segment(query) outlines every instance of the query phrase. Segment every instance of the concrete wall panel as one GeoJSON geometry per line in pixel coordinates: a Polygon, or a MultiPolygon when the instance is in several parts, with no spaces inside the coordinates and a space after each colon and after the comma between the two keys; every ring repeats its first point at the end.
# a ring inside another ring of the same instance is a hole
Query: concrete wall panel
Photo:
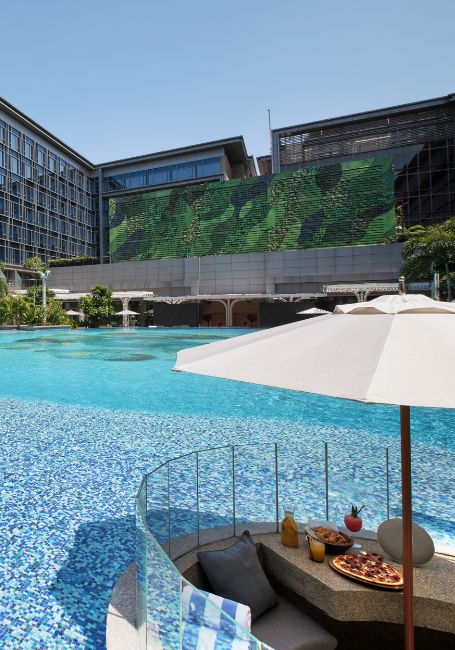
{"type": "Polygon", "coordinates": [[[89,266],[53,268],[49,281],[50,288],[60,288],[72,291],[88,291],[97,283],[105,284],[114,290],[149,290],[164,295],[182,295],[174,293],[178,289],[185,294],[196,293],[263,293],[293,286],[292,292],[322,291],[322,284],[343,282],[397,281],[401,264],[401,244],[387,244],[383,245],[304,250],[268,253],[206,257],[177,260],[159,260],[89,266]]]}

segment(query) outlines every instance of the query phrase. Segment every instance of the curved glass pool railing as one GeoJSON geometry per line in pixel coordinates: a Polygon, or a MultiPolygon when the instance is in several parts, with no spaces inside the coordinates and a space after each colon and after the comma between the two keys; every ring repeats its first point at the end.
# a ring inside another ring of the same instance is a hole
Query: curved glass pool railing
{"type": "MultiPolygon", "coordinates": [[[[182,612],[182,593],[187,583],[171,561],[204,544],[237,535],[247,528],[253,533],[277,532],[285,508],[294,510],[296,520],[302,524],[312,518],[342,520],[352,503],[366,503],[365,528],[373,528],[390,515],[391,510],[398,513],[400,505],[399,459],[382,447],[370,448],[363,459],[353,458],[350,448],[331,449],[330,443],[322,444],[307,438],[301,444],[283,445],[269,444],[226,446],[196,451],[165,462],[143,478],[136,499],[137,541],[137,621],[141,650],[156,649],[197,649],[197,635],[182,612]]],[[[223,612],[219,611],[214,618],[224,623],[218,632],[223,638],[223,647],[229,648],[234,636],[251,649],[262,647],[259,641],[238,626],[223,612]]],[[[217,608],[206,600],[207,611],[217,608]]],[[[197,592],[204,599],[203,592],[197,592]]]]}

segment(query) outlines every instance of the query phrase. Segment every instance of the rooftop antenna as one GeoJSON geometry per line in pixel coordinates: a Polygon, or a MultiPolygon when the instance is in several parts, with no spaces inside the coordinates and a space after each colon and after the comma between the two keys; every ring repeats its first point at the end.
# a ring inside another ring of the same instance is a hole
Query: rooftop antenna
{"type": "Polygon", "coordinates": [[[271,116],[271,112],[270,108],[267,109],[268,115],[269,135],[269,150],[271,154],[272,152],[272,135],[271,116]]]}

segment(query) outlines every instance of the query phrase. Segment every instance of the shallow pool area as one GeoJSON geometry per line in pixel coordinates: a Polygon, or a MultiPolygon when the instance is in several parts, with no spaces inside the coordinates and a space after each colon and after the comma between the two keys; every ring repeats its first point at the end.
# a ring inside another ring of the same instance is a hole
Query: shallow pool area
{"type": "MultiPolygon", "coordinates": [[[[134,557],[134,498],[143,475],[162,461],[195,449],[227,444],[277,442],[284,448],[298,448],[304,463],[305,441],[318,448],[328,441],[331,451],[331,502],[337,515],[349,506],[353,494],[366,501],[365,526],[382,516],[373,495],[376,485],[368,483],[367,472],[354,473],[354,465],[362,466],[362,457],[380,459],[386,446],[390,448],[392,513],[399,513],[399,424],[397,407],[373,406],[170,371],[179,349],[245,334],[247,330],[199,329],[174,329],[23,331],[0,332],[0,410],[1,515],[0,520],[0,644],[2,648],[104,648],[105,616],[112,586],[134,557]]],[[[412,409],[415,516],[440,543],[455,545],[455,527],[452,488],[455,462],[455,411],[412,409]]],[[[313,507],[301,497],[302,512],[313,507]]]]}

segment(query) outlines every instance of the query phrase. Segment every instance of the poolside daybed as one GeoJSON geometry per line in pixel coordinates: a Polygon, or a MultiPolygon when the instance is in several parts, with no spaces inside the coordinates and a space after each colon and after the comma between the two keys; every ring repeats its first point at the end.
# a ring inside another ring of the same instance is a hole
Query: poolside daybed
{"type": "MultiPolygon", "coordinates": [[[[338,650],[362,650],[366,647],[372,650],[401,650],[403,646],[402,592],[389,592],[371,588],[346,579],[333,571],[326,561],[322,564],[315,563],[308,559],[302,535],[301,547],[296,549],[283,546],[277,533],[254,535],[260,559],[266,574],[276,591],[301,614],[307,615],[339,640],[338,650]]],[[[455,561],[443,556],[435,556],[429,564],[414,570],[415,588],[414,600],[416,633],[416,648],[434,647],[443,650],[455,647],[455,561]]],[[[198,563],[195,549],[174,562],[184,577],[197,587],[207,589],[209,585],[198,563]]],[[[266,643],[266,638],[261,639],[261,635],[268,626],[265,617],[262,625],[259,618],[252,628],[252,633],[266,643]]],[[[203,549],[225,548],[235,541],[231,538],[205,545],[203,549]]],[[[362,540],[362,547],[369,552],[382,552],[375,540],[362,540]]],[[[280,604],[273,619],[271,609],[268,614],[271,625],[282,627],[278,616],[280,604]]],[[[286,621],[291,605],[284,604],[282,622],[286,621]]],[[[313,645],[291,646],[318,649],[325,646],[313,645]]],[[[271,646],[281,650],[279,646],[273,644],[269,636],[271,646]]]]}

